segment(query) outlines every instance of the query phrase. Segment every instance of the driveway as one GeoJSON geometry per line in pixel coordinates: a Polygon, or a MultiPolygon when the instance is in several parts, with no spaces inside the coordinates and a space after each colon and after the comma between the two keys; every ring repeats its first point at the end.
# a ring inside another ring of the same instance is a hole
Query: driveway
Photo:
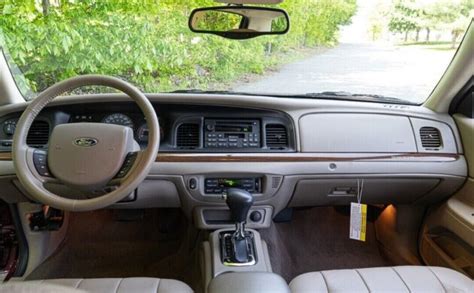
{"type": "Polygon", "coordinates": [[[430,49],[425,49],[415,46],[394,46],[389,44],[371,43],[341,43],[341,44],[320,54],[283,66],[278,72],[263,77],[253,82],[239,84],[233,88],[234,91],[287,94],[306,93],[328,91],[342,91],[365,94],[376,94],[404,99],[415,102],[423,102],[428,96],[444,72],[452,57],[454,52],[430,49]]]}
{"type": "Polygon", "coordinates": [[[352,20],[352,24],[342,28],[339,45],[331,49],[320,52],[303,60],[283,66],[275,73],[270,73],[248,83],[239,83],[231,89],[237,91],[262,93],[299,94],[329,91],[343,91],[361,94],[375,94],[399,98],[419,103],[423,102],[429,95],[447,67],[454,54],[454,50],[444,50],[428,49],[418,46],[396,46],[388,42],[373,42],[368,39],[367,29],[369,16],[373,7],[373,0],[368,1],[358,1],[358,11],[352,20]]]}

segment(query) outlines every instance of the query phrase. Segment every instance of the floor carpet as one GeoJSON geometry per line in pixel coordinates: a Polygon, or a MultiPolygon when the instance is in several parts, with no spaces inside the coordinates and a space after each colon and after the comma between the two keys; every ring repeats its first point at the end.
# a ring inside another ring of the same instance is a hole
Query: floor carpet
{"type": "Polygon", "coordinates": [[[298,275],[307,272],[325,270],[370,267],[393,265],[379,253],[373,222],[368,222],[366,242],[362,242],[349,239],[349,219],[348,215],[331,207],[316,207],[311,209],[294,210],[292,222],[283,223],[273,223],[271,228],[260,231],[262,237],[268,244],[273,271],[279,274],[288,282],[298,275]]]}
{"type": "MultiPolygon", "coordinates": [[[[196,252],[204,234],[196,232],[181,214],[172,213],[168,216],[164,210],[146,210],[142,219],[131,221],[117,221],[114,210],[103,210],[93,212],[72,214],[65,242],[58,251],[33,272],[27,279],[121,277],[143,276],[178,279],[190,285],[196,291],[202,291],[201,279],[196,252]],[[173,227],[166,229],[167,223],[171,223],[173,227]],[[175,220],[169,219],[176,216],[175,220]]],[[[261,235],[268,245],[273,271],[283,276],[285,280],[290,281],[297,275],[307,272],[333,269],[356,268],[393,265],[379,253],[373,222],[368,222],[366,243],[349,239],[349,217],[344,213],[330,207],[318,207],[309,209],[294,210],[292,222],[280,223],[273,223],[270,228],[260,230],[261,235]]]]}
{"type": "Polygon", "coordinates": [[[73,213],[71,217],[66,239],[57,252],[48,259],[31,274],[27,279],[76,278],[137,277],[152,277],[177,279],[195,287],[201,278],[198,269],[196,251],[195,247],[196,239],[189,239],[198,236],[196,232],[190,232],[186,229],[193,229],[179,211],[173,211],[148,209],[137,219],[125,221],[117,219],[117,212],[113,210],[104,210],[82,213],[73,213]]]}

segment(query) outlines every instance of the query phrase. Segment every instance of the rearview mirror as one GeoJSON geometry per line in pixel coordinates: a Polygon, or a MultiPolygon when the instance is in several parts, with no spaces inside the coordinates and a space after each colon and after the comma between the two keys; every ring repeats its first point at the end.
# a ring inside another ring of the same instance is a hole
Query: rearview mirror
{"type": "Polygon", "coordinates": [[[222,6],[220,7],[215,7],[199,8],[192,11],[189,20],[189,27],[192,32],[213,34],[232,39],[247,39],[263,35],[274,35],[287,33],[289,29],[289,18],[287,12],[281,9],[262,7],[238,6],[222,6]]]}

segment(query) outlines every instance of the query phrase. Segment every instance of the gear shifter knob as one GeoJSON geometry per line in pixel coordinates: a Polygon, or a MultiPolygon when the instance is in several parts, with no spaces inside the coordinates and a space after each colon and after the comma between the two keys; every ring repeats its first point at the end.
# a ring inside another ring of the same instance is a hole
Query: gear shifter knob
{"type": "Polygon", "coordinates": [[[250,193],[245,190],[236,188],[229,188],[227,191],[226,205],[227,204],[231,212],[232,220],[238,223],[242,223],[246,221],[249,210],[253,204],[254,199],[250,193]]]}

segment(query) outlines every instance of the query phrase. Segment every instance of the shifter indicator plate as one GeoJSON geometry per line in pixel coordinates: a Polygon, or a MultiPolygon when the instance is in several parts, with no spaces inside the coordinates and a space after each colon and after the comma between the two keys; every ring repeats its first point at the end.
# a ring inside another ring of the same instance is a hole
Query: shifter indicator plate
{"type": "Polygon", "coordinates": [[[221,259],[222,263],[226,266],[251,266],[257,264],[257,259],[255,251],[254,240],[253,233],[249,232],[245,232],[245,239],[247,247],[248,256],[246,262],[240,262],[236,261],[233,249],[232,238],[235,231],[227,231],[225,232],[221,232],[219,236],[220,240],[221,252],[221,259]]]}

